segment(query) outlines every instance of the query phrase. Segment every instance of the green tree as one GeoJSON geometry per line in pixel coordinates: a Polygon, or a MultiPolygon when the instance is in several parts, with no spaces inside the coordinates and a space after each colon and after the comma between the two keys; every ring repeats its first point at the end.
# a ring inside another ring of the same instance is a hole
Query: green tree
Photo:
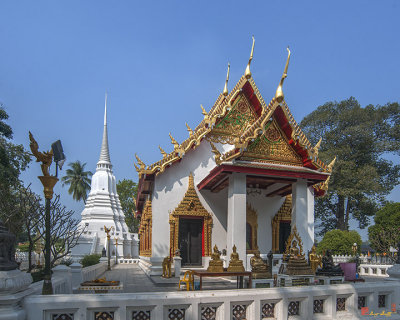
{"type": "Polygon", "coordinates": [[[385,253],[390,256],[390,247],[397,248],[400,241],[400,203],[391,203],[387,203],[382,209],[378,211],[374,218],[375,223],[376,224],[368,228],[369,241],[372,247],[378,252],[385,253]]]}
{"type": "Polygon", "coordinates": [[[348,230],[350,216],[358,221],[360,228],[364,228],[370,223],[370,217],[374,215],[385,202],[385,198],[399,182],[400,172],[400,165],[395,165],[384,157],[389,153],[400,154],[400,107],[398,103],[389,103],[383,106],[376,106],[369,105],[362,109],[355,98],[351,98],[340,102],[329,102],[319,107],[304,118],[300,124],[307,137],[315,144],[322,137],[322,143],[319,152],[319,158],[328,164],[336,155],[337,160],[332,173],[327,196],[316,199],[315,210],[315,216],[321,223],[320,236],[329,230],[335,229],[348,230]]]}
{"type": "Polygon", "coordinates": [[[352,255],[353,253],[352,247],[354,243],[357,243],[357,248],[358,253],[360,253],[362,241],[360,235],[354,230],[350,231],[346,231],[335,229],[337,230],[332,230],[327,232],[324,236],[322,240],[318,245],[317,249],[317,253],[321,254],[327,250],[331,250],[331,253],[337,255],[352,255]]]}
{"type": "Polygon", "coordinates": [[[123,179],[122,181],[118,181],[117,185],[116,185],[122,209],[125,215],[125,221],[128,227],[130,232],[134,232],[134,233],[138,232],[139,220],[134,217],[134,213],[136,209],[135,202],[137,195],[137,184],[133,181],[129,179],[123,179]]]}
{"type": "Polygon", "coordinates": [[[17,201],[18,190],[22,185],[19,177],[20,173],[26,169],[31,159],[29,154],[22,145],[17,145],[11,142],[13,132],[11,127],[5,122],[9,117],[1,104],[0,105],[0,218],[9,230],[18,236],[23,230],[23,225],[18,212],[15,208],[17,201]]]}
{"type": "Polygon", "coordinates": [[[73,199],[77,201],[83,200],[86,205],[87,194],[90,189],[90,184],[91,180],[92,172],[88,171],[85,171],[85,167],[86,163],[82,163],[78,160],[79,161],[72,162],[67,165],[71,168],[66,170],[66,175],[62,179],[62,185],[69,185],[68,193],[73,195],[73,199]]]}

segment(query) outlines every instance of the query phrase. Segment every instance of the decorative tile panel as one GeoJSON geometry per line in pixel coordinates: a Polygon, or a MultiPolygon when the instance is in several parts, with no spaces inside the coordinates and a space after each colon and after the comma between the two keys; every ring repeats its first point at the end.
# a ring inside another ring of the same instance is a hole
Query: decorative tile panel
{"type": "Polygon", "coordinates": [[[323,310],[324,304],[324,300],[322,299],[316,299],[318,300],[314,300],[313,305],[313,312],[316,313],[321,313],[325,312],[323,310]]]}
{"type": "Polygon", "coordinates": [[[94,320],[114,320],[114,311],[95,311],[94,316],[94,320]]]}
{"type": "Polygon", "coordinates": [[[201,320],[216,320],[217,312],[217,307],[215,306],[202,306],[201,309],[201,320]]]}
{"type": "Polygon", "coordinates": [[[366,296],[358,296],[358,309],[361,310],[361,308],[366,307],[366,296]]]}
{"type": "Polygon", "coordinates": [[[132,320],[149,320],[152,318],[150,317],[151,311],[149,310],[134,310],[132,313],[132,320]]]}
{"type": "Polygon", "coordinates": [[[232,320],[246,320],[246,313],[247,305],[232,305],[232,320]]]}
{"type": "Polygon", "coordinates": [[[378,295],[378,307],[381,308],[385,308],[386,306],[386,295],[378,295]]]}
{"type": "Polygon", "coordinates": [[[291,301],[288,306],[288,316],[295,316],[300,314],[300,301],[291,301]]]}
{"type": "Polygon", "coordinates": [[[173,308],[169,309],[168,310],[168,319],[173,320],[180,320],[185,318],[185,308],[173,308]]]}
{"type": "Polygon", "coordinates": [[[72,313],[63,313],[61,314],[52,314],[51,317],[52,320],[74,320],[74,314],[72,313]]]}
{"type": "Polygon", "coordinates": [[[345,311],[346,309],[346,298],[344,297],[340,297],[342,298],[337,298],[336,309],[336,311],[345,311]]]}
{"type": "Polygon", "coordinates": [[[265,303],[262,305],[261,312],[261,319],[270,318],[274,318],[275,315],[274,314],[275,303],[265,303]]]}

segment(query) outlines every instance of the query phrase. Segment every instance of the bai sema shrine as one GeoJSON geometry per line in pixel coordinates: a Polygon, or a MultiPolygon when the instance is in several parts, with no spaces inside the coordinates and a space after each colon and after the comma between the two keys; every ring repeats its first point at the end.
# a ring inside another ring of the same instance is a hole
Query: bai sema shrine
{"type": "Polygon", "coordinates": [[[314,242],[314,198],[322,195],[326,192],[334,160],[327,166],[318,157],[319,142],[313,147],[294,119],[284,98],[282,88],[287,72],[290,56],[289,48],[285,69],[274,98],[266,105],[251,75],[250,66],[253,54],[255,40],[245,73],[230,92],[228,92],[229,67],[224,89],[208,113],[202,106],[203,119],[193,131],[187,124],[189,135],[185,141],[179,143],[170,135],[174,150],[168,153],[160,147],[162,159],[148,166],[136,155],[139,178],[136,215],[141,219],[139,233],[140,242],[139,251],[141,267],[149,274],[158,275],[162,274],[162,261],[167,256],[174,256],[179,248],[183,266],[196,266],[207,268],[214,244],[229,258],[234,244],[246,270],[250,269],[248,256],[258,249],[263,255],[269,252],[282,253],[291,230],[295,225],[303,243],[305,252],[311,249],[314,242]]]}

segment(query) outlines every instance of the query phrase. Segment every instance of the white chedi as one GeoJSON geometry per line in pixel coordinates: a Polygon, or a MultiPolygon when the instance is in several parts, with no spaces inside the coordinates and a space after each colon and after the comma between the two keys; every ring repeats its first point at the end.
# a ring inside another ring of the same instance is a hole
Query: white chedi
{"type": "Polygon", "coordinates": [[[112,256],[125,257],[132,257],[137,256],[137,235],[130,233],[128,227],[125,222],[125,216],[122,210],[118,194],[116,188],[116,179],[113,173],[112,168],[109,151],[107,124],[107,102],[105,106],[103,135],[99,160],[97,164],[96,171],[92,177],[91,188],[85,207],[81,214],[81,219],[80,228],[86,228],[78,242],[78,245],[72,249],[71,255],[75,260],[87,254],[101,254],[103,249],[107,247],[107,238],[103,227],[112,228],[110,248],[112,256]]]}

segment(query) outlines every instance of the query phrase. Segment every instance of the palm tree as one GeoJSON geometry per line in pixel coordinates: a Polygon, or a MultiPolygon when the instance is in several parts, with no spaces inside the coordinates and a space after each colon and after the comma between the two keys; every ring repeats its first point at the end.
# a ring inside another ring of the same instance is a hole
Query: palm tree
{"type": "Polygon", "coordinates": [[[91,179],[90,179],[93,174],[89,171],[84,171],[86,163],[81,164],[79,160],[78,161],[72,162],[68,164],[70,168],[66,170],[66,175],[62,179],[62,185],[69,185],[68,193],[73,195],[73,199],[77,201],[83,200],[86,205],[87,194],[91,187],[90,186],[91,179]]]}

